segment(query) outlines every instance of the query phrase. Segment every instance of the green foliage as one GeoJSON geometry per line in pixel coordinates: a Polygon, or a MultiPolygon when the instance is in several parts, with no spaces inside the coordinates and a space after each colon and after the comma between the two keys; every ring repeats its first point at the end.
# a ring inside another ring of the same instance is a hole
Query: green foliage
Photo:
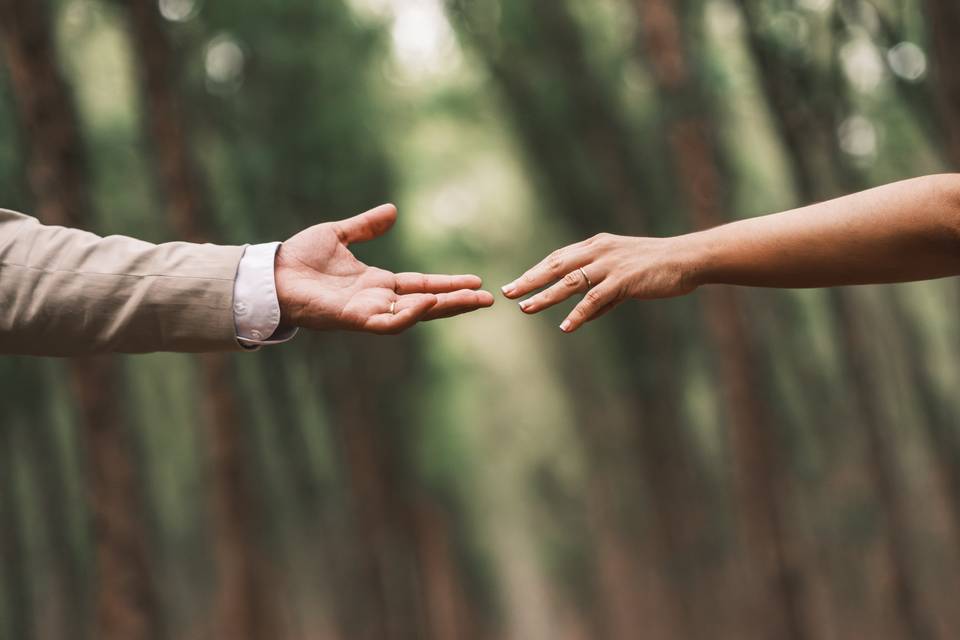
{"type": "MultiPolygon", "coordinates": [[[[558,246],[596,232],[668,234],[692,228],[686,184],[671,159],[670,122],[703,116],[716,143],[724,215],[734,219],[789,207],[806,198],[943,169],[943,143],[933,113],[931,79],[894,74],[890,49],[907,40],[929,58],[922,11],[898,2],[709,0],[674,4],[693,80],[684,90],[666,91],[652,72],[637,0],[449,0],[445,3],[366,0],[170,0],[166,10],[193,9],[165,23],[176,53],[170,72],[189,122],[189,147],[210,190],[218,242],[245,243],[281,239],[306,226],[397,200],[402,214],[394,234],[358,249],[362,258],[391,268],[479,272],[493,289],[558,246]],[[790,98],[777,107],[770,79],[790,98]]],[[[635,637],[638,619],[658,637],[748,637],[736,612],[751,593],[739,577],[749,562],[736,474],[740,464],[725,395],[720,351],[708,340],[703,299],[624,305],[577,336],[560,336],[556,313],[527,319],[510,306],[426,327],[402,339],[299,335],[293,343],[233,359],[230,376],[238,403],[237,437],[255,505],[248,554],[268,566],[269,589],[283,595],[283,624],[304,637],[359,637],[382,622],[403,637],[635,637]]],[[[831,293],[757,293],[740,309],[756,351],[757,396],[771,407],[780,520],[799,595],[813,612],[810,637],[886,637],[898,595],[888,588],[890,532],[903,534],[911,557],[906,573],[929,617],[960,625],[952,598],[954,506],[941,486],[941,446],[958,432],[956,286],[934,283],[863,294],[850,304],[872,322],[865,355],[898,489],[907,500],[908,530],[894,530],[872,469],[853,373],[831,293]]],[[[72,573],[83,591],[79,610],[93,600],[83,441],[75,426],[74,403],[60,365],[0,357],[0,560],[0,639],[20,639],[41,611],[57,617],[55,581],[72,573]]],[[[218,540],[210,523],[211,456],[204,423],[202,378],[191,356],[125,357],[121,398],[129,412],[169,629],[193,637],[196,620],[208,618],[218,540]]],[[[161,240],[172,238],[158,193],[124,2],[64,0],[55,4],[61,61],[79,102],[102,230],[161,240]]],[[[29,211],[23,140],[9,88],[0,73],[0,206],[29,211]]]]}

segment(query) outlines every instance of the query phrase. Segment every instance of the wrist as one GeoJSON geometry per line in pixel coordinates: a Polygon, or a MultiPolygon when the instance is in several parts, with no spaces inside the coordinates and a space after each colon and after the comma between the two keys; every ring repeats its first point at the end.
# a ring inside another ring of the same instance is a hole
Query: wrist
{"type": "Polygon", "coordinates": [[[675,252],[678,260],[681,279],[686,290],[691,291],[703,285],[712,283],[713,263],[713,252],[712,248],[715,244],[707,230],[678,236],[674,239],[677,243],[675,252]]]}
{"type": "Polygon", "coordinates": [[[277,297],[280,310],[280,326],[286,327],[297,326],[294,310],[291,308],[288,283],[288,277],[289,267],[286,263],[284,252],[284,245],[281,243],[275,255],[274,262],[274,274],[277,297]]]}

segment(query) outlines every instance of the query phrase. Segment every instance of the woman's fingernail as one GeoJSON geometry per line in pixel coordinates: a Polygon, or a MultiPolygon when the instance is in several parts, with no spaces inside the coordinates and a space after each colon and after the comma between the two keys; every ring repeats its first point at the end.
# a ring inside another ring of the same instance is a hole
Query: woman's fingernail
{"type": "Polygon", "coordinates": [[[518,305],[522,311],[526,311],[531,304],[531,300],[528,300],[530,299],[519,302],[518,305]]]}
{"type": "Polygon", "coordinates": [[[570,328],[570,322],[569,320],[565,320],[560,324],[560,329],[564,332],[568,332],[570,328]]]}
{"type": "Polygon", "coordinates": [[[502,293],[506,295],[508,295],[513,291],[514,291],[516,287],[515,283],[510,283],[506,285],[504,285],[501,289],[502,293]]]}

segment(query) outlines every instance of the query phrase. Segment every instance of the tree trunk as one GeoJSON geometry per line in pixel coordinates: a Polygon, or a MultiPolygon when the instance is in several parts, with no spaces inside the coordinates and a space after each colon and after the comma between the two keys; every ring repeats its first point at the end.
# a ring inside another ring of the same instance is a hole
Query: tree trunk
{"type": "Polygon", "coordinates": [[[3,618],[0,622],[0,632],[3,637],[30,640],[36,637],[35,612],[31,575],[28,564],[28,555],[23,537],[22,514],[20,503],[21,487],[17,477],[15,460],[17,448],[16,432],[20,426],[12,412],[0,411],[0,595],[3,599],[3,618]]]}
{"type": "MultiPolygon", "coordinates": [[[[334,376],[327,380],[332,425],[345,467],[351,525],[356,537],[353,544],[357,554],[344,579],[338,605],[343,631],[346,636],[360,640],[392,640],[413,637],[431,637],[427,616],[439,604],[429,600],[432,593],[423,591],[422,579],[432,573],[425,556],[418,555],[418,531],[415,481],[403,440],[414,425],[405,417],[407,410],[397,405],[398,397],[390,392],[390,381],[410,377],[408,353],[401,342],[346,337],[327,344],[324,350],[334,376]]],[[[468,610],[464,603],[452,605],[454,611],[468,610]]]]}
{"type": "MultiPolygon", "coordinates": [[[[143,506],[133,466],[128,438],[118,400],[118,381],[115,361],[106,357],[90,357],[73,360],[70,365],[72,383],[78,402],[78,416],[87,440],[89,493],[92,506],[96,571],[98,583],[95,607],[95,637],[107,640],[152,638],[157,625],[157,600],[148,565],[148,545],[144,522],[139,515],[143,506]]],[[[34,197],[36,214],[44,223],[82,227],[92,223],[91,206],[78,121],[71,96],[58,68],[47,6],[43,1],[0,0],[0,44],[7,62],[25,136],[28,180],[34,197]]]]}
{"type": "MultiPolygon", "coordinates": [[[[62,462],[63,454],[49,410],[45,405],[26,408],[25,432],[17,451],[26,459],[36,483],[45,523],[47,543],[52,562],[47,579],[53,586],[44,612],[43,623],[49,634],[59,637],[83,628],[86,611],[85,603],[86,587],[81,558],[71,536],[70,507],[64,499],[69,495],[66,490],[72,479],[65,477],[66,466],[62,462]]],[[[44,377],[36,362],[18,362],[24,397],[35,397],[38,404],[50,399],[37,392],[49,378],[44,377]],[[29,366],[29,373],[22,375],[29,366]]],[[[13,390],[5,387],[9,393],[13,390]]]]}
{"type": "Polygon", "coordinates": [[[854,390],[853,398],[858,414],[863,422],[867,445],[867,460],[873,485],[885,516],[894,595],[898,604],[906,637],[921,640],[935,637],[926,620],[919,595],[912,583],[911,568],[912,562],[907,509],[897,477],[897,464],[889,438],[892,425],[879,408],[881,398],[869,390],[877,388],[877,381],[870,373],[872,366],[868,358],[869,348],[863,342],[868,329],[856,320],[860,315],[851,308],[850,296],[841,291],[832,290],[833,308],[841,337],[841,344],[854,390]]]}
{"type": "Polygon", "coordinates": [[[960,5],[953,0],[925,0],[924,4],[927,16],[927,23],[932,44],[932,63],[935,88],[947,138],[946,143],[948,155],[955,170],[960,170],[960,74],[957,73],[956,64],[960,57],[960,5]]]}
{"type": "MultiPolygon", "coordinates": [[[[773,416],[762,397],[765,385],[757,365],[756,348],[752,343],[733,288],[705,290],[703,303],[707,326],[717,355],[718,375],[726,405],[733,453],[738,469],[738,497],[746,549],[755,575],[747,599],[754,608],[749,612],[758,625],[753,634],[762,637],[806,638],[798,573],[792,563],[781,507],[784,493],[783,466],[775,440],[773,416]]],[[[673,0],[632,0],[642,31],[645,58],[662,101],[666,135],[680,194],[696,228],[709,228],[727,221],[724,214],[729,199],[726,192],[705,91],[698,73],[698,61],[688,50],[691,25],[683,22],[682,8],[673,0]]]]}
{"type": "MultiPolygon", "coordinates": [[[[935,94],[938,99],[943,127],[946,132],[946,148],[954,171],[960,170],[960,76],[956,69],[956,62],[960,57],[960,6],[950,0],[925,0],[928,27],[933,45],[931,54],[935,94]]],[[[926,384],[921,391],[923,404],[930,408],[927,412],[940,418],[931,420],[928,432],[933,449],[937,456],[941,475],[954,511],[955,533],[960,544],[960,434],[950,417],[943,415],[943,399],[931,397],[932,389],[926,384]]],[[[911,340],[913,349],[921,347],[919,336],[913,335],[911,340]]],[[[925,369],[911,361],[911,368],[917,373],[922,373],[925,369]]]]}
{"type": "Polygon", "coordinates": [[[481,637],[482,626],[475,616],[458,566],[454,536],[456,532],[452,526],[448,513],[430,496],[423,493],[415,499],[413,507],[417,539],[417,552],[425,611],[426,637],[438,640],[453,638],[470,640],[481,637]]]}
{"type": "Polygon", "coordinates": [[[410,398],[394,392],[397,380],[414,380],[419,362],[418,348],[412,336],[399,339],[379,339],[366,336],[338,336],[336,341],[326,341],[323,349],[330,377],[325,380],[332,427],[346,475],[348,519],[354,553],[349,562],[337,561],[344,570],[337,588],[341,630],[345,637],[367,640],[470,638],[479,636],[481,616],[462,562],[462,549],[456,549],[453,532],[455,510],[437,499],[418,477],[410,441],[415,440],[417,424],[410,416],[415,407],[410,398]]]}
{"type": "MultiPolygon", "coordinates": [[[[231,359],[227,354],[211,353],[198,356],[203,388],[201,404],[207,433],[212,475],[212,528],[217,588],[213,616],[216,637],[240,640],[255,640],[276,637],[276,627],[279,622],[270,582],[258,550],[255,531],[257,520],[240,430],[242,426],[236,411],[237,401],[232,385],[231,359]]],[[[159,187],[166,205],[168,223],[178,239],[194,242],[210,242],[214,223],[207,190],[189,147],[188,125],[175,84],[179,65],[155,2],[151,0],[128,0],[126,4],[130,20],[131,40],[139,69],[146,137],[153,151],[159,187]]]]}
{"type": "MultiPolygon", "coordinates": [[[[770,107],[776,128],[782,138],[799,196],[806,202],[834,197],[862,187],[842,161],[835,137],[837,104],[843,94],[827,76],[818,73],[802,61],[788,61],[782,51],[764,36],[756,4],[749,0],[739,0],[746,21],[748,43],[758,70],[760,83],[770,107]],[[800,95],[799,87],[808,87],[809,95],[800,95]]],[[[845,371],[850,380],[855,411],[865,439],[868,472],[885,516],[888,560],[892,575],[893,593],[904,636],[921,639],[932,637],[929,625],[925,619],[920,598],[912,581],[912,553],[909,536],[910,524],[898,479],[896,457],[888,438],[893,422],[879,406],[882,399],[874,392],[877,382],[871,374],[870,345],[864,340],[865,330],[856,320],[860,315],[848,291],[834,290],[830,292],[830,309],[837,334],[837,345],[845,371]]],[[[936,416],[928,415],[924,425],[929,433],[938,429],[936,416]]],[[[928,387],[930,379],[921,379],[918,384],[928,387]]]]}

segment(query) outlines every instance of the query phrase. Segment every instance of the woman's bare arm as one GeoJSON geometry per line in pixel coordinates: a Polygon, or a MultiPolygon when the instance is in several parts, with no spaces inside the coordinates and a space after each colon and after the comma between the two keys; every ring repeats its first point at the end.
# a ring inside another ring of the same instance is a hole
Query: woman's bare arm
{"type": "Polygon", "coordinates": [[[790,211],[736,222],[689,236],[696,262],[691,265],[691,275],[698,284],[718,283],[770,287],[817,287],[924,280],[960,274],[960,174],[947,174],[907,180],[790,211]]]}
{"type": "Polygon", "coordinates": [[[569,332],[628,298],[649,299],[683,295],[704,284],[717,284],[795,288],[912,281],[960,275],[960,174],[944,174],[911,179],[786,212],[739,221],[715,228],[672,238],[641,238],[603,234],[556,251],[502,290],[508,298],[518,298],[551,283],[557,283],[520,304],[525,313],[535,313],[580,292],[588,292],[561,326],[569,332]]]}

